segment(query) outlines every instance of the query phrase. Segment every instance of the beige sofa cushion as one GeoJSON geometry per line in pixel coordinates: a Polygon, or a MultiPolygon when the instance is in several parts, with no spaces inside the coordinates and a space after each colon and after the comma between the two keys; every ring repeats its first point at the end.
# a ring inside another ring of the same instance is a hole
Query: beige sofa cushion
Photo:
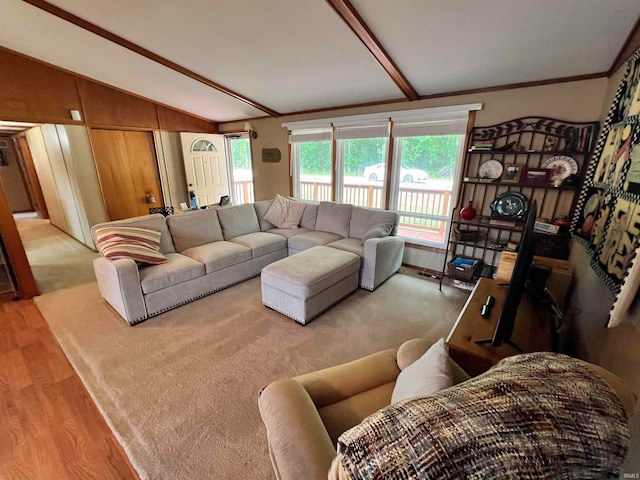
{"type": "Polygon", "coordinates": [[[344,238],[327,244],[328,247],[334,248],[349,252],[354,253],[360,256],[362,261],[362,257],[364,257],[364,247],[362,243],[359,239],[353,238],[344,238]]]}
{"type": "Polygon", "coordinates": [[[288,239],[293,236],[298,235],[302,233],[306,233],[310,231],[309,229],[300,227],[301,228],[290,229],[286,229],[272,228],[267,231],[267,233],[271,233],[279,235],[284,237],[288,239]]]}
{"type": "Polygon", "coordinates": [[[287,242],[286,238],[272,233],[262,232],[255,232],[233,238],[230,242],[236,243],[251,249],[252,257],[255,258],[287,248],[287,242]]]}
{"type": "Polygon", "coordinates": [[[273,200],[266,200],[262,201],[254,202],[253,206],[254,206],[258,219],[261,231],[266,231],[275,228],[275,226],[264,218],[266,213],[272,204],[273,200]]]}
{"type": "Polygon", "coordinates": [[[290,237],[288,241],[288,248],[299,251],[306,250],[315,246],[323,246],[342,238],[340,235],[333,233],[321,231],[311,231],[290,237]]]}
{"type": "Polygon", "coordinates": [[[314,230],[316,225],[319,202],[305,200],[304,202],[306,206],[301,219],[300,223],[300,227],[305,228],[310,230],[314,230]]]}
{"type": "MultiPolygon", "coordinates": [[[[377,209],[358,207],[354,207],[351,216],[349,233],[348,237],[362,239],[372,230],[376,230],[376,237],[388,236],[393,230],[398,221],[398,214],[394,212],[377,209]]],[[[367,238],[373,238],[372,235],[367,238]]]]}
{"type": "Polygon", "coordinates": [[[186,250],[182,253],[205,265],[205,273],[209,274],[222,269],[252,259],[252,254],[251,249],[242,245],[228,241],[220,241],[191,248],[186,250]]]}
{"type": "Polygon", "coordinates": [[[260,227],[255,209],[253,204],[244,204],[242,205],[216,208],[219,221],[222,228],[224,239],[227,240],[243,235],[260,231],[260,227]]]}
{"type": "Polygon", "coordinates": [[[315,228],[316,231],[320,231],[334,233],[344,237],[348,237],[353,206],[349,204],[339,204],[331,202],[320,202],[315,228]]]}
{"type": "Polygon", "coordinates": [[[160,265],[153,265],[145,267],[139,269],[139,274],[141,287],[144,294],[150,293],[190,280],[203,276],[205,273],[205,268],[203,264],[193,259],[179,253],[170,253],[166,255],[168,262],[160,265]]]}
{"type": "Polygon", "coordinates": [[[177,214],[167,217],[167,224],[172,235],[175,247],[179,253],[190,248],[217,241],[224,240],[222,230],[219,223],[217,213],[215,209],[207,209],[177,214]]]}

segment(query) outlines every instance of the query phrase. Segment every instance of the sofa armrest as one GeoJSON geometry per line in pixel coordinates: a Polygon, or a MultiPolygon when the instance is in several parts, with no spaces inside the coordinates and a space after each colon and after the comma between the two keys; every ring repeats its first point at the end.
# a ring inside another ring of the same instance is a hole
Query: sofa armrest
{"type": "Polygon", "coordinates": [[[137,263],[130,259],[124,259],[110,260],[103,257],[98,257],[93,261],[94,270],[101,295],[125,320],[128,324],[132,325],[147,318],[147,312],[141,287],[137,263]]]}
{"type": "Polygon", "coordinates": [[[263,389],[258,400],[259,410],[266,428],[270,455],[277,480],[326,479],[332,460],[336,455],[336,451],[313,402],[302,385],[291,378],[273,382],[263,389]]]}
{"type": "Polygon", "coordinates": [[[361,288],[367,289],[372,291],[392,275],[398,271],[402,263],[405,241],[397,236],[387,236],[387,237],[367,239],[364,243],[364,259],[361,276],[360,284],[361,288]]]}
{"type": "Polygon", "coordinates": [[[347,363],[320,370],[299,376],[294,379],[304,387],[317,408],[321,408],[344,400],[359,394],[395,381],[400,371],[397,365],[397,353],[395,349],[387,349],[347,363]]]}

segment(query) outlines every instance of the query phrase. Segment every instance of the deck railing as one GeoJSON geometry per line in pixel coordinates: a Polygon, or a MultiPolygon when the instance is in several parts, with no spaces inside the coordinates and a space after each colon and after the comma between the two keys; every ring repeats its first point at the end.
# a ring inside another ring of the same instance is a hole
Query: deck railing
{"type": "Polygon", "coordinates": [[[254,196],[253,180],[246,180],[244,181],[234,181],[234,190],[236,203],[239,204],[251,203],[255,201],[254,196]]]}
{"type": "MultiPolygon", "coordinates": [[[[446,221],[423,218],[425,215],[448,216],[451,199],[451,191],[429,190],[420,185],[412,186],[404,185],[399,190],[399,211],[412,212],[417,215],[402,215],[400,220],[399,233],[404,236],[443,242],[445,238],[447,225],[446,221]]],[[[368,185],[344,184],[344,202],[360,206],[381,208],[384,194],[382,185],[368,185]]],[[[300,185],[301,198],[327,201],[331,199],[331,184],[327,182],[320,182],[316,181],[308,182],[303,181],[300,185]]]]}
{"type": "MultiPolygon", "coordinates": [[[[448,217],[451,199],[451,192],[444,190],[426,189],[421,185],[403,185],[399,190],[399,210],[416,214],[414,215],[402,215],[400,219],[399,233],[406,237],[438,241],[445,241],[447,221],[424,218],[425,215],[448,217]]],[[[344,202],[359,206],[381,208],[384,194],[382,185],[367,185],[345,184],[344,197],[344,202]]],[[[314,181],[301,181],[300,186],[300,197],[306,199],[313,199],[319,201],[330,201],[332,188],[330,182],[314,181]]],[[[234,183],[237,204],[254,202],[253,187],[253,182],[249,180],[234,183]]]]}

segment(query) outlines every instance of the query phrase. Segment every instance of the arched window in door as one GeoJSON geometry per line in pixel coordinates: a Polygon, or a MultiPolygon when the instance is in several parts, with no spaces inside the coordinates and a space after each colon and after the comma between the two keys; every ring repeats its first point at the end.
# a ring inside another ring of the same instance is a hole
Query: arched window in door
{"type": "Polygon", "coordinates": [[[191,148],[191,152],[196,152],[209,151],[216,152],[217,150],[213,143],[205,139],[199,139],[201,140],[197,140],[192,144],[191,148]]]}

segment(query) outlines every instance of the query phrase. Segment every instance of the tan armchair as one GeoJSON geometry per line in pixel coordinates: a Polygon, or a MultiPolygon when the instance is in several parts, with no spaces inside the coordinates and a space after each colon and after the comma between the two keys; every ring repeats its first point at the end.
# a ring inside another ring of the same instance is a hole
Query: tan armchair
{"type": "MultiPolygon", "coordinates": [[[[259,397],[259,409],[266,428],[271,459],[277,480],[326,479],[332,461],[337,455],[335,447],[338,437],[345,431],[361,422],[365,418],[380,409],[389,405],[397,376],[401,370],[422,356],[432,344],[432,340],[414,339],[405,343],[398,349],[385,350],[351,362],[289,379],[278,380],[264,388],[259,397]]],[[[465,380],[470,377],[452,361],[455,384],[465,380]]]]}
{"type": "MultiPolygon", "coordinates": [[[[415,339],[404,343],[399,349],[385,350],[351,362],[289,379],[275,381],[263,389],[258,399],[259,409],[266,429],[270,455],[277,480],[314,480],[327,479],[332,460],[338,455],[335,446],[340,435],[376,411],[389,405],[397,377],[401,371],[423,355],[433,343],[429,339],[415,339]]],[[[618,378],[603,368],[585,362],[586,365],[606,381],[619,398],[629,418],[633,415],[637,398],[618,378]]],[[[455,385],[470,378],[451,360],[455,385]]],[[[339,463],[338,470],[332,472],[332,478],[342,478],[339,463]]]]}

